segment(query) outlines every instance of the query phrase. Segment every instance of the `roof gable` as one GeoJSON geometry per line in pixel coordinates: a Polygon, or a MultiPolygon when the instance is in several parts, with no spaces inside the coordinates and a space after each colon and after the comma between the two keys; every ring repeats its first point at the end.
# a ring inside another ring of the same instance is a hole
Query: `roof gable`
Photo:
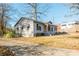
{"type": "Polygon", "coordinates": [[[21,17],[20,20],[13,26],[16,26],[20,21],[25,20],[30,20],[35,22],[38,23],[45,24],[43,22],[35,20],[25,17],[21,17]]]}

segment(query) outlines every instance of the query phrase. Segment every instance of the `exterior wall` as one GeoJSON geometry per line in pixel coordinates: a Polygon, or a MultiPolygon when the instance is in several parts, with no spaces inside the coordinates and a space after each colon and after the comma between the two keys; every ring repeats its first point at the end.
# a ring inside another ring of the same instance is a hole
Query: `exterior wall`
{"type": "MultiPolygon", "coordinates": [[[[28,37],[30,36],[30,37],[33,37],[34,32],[33,31],[34,29],[33,28],[35,28],[33,27],[33,21],[25,20],[24,22],[27,22],[25,23],[26,26],[25,26],[25,28],[23,29],[22,34],[23,36],[28,37]],[[27,30],[27,25],[30,24],[30,27],[29,30],[27,30]]],[[[23,24],[25,24],[23,23],[23,24]]]]}
{"type": "Polygon", "coordinates": [[[44,33],[44,24],[34,22],[34,33],[44,33]],[[40,27],[41,25],[41,31],[39,30],[37,30],[37,23],[40,27]]]}
{"type": "Polygon", "coordinates": [[[55,25],[45,24],[46,26],[45,30],[46,29],[45,31],[46,35],[55,34],[56,32],[56,26],[55,25]]]}
{"type": "Polygon", "coordinates": [[[33,37],[34,35],[32,34],[34,34],[33,30],[34,31],[33,27],[34,29],[33,25],[33,21],[29,20],[25,20],[27,19],[24,20],[19,22],[19,24],[15,27],[17,28],[18,26],[19,30],[16,30],[16,33],[20,32],[18,33],[20,34],[24,37],[30,37],[28,36],[33,37]],[[27,31],[27,26],[29,23],[30,27],[27,31]],[[21,28],[24,27],[23,29],[21,28]]]}
{"type": "Polygon", "coordinates": [[[56,26],[52,25],[50,25],[50,30],[47,31],[48,35],[51,35],[56,33],[56,26]]]}
{"type": "Polygon", "coordinates": [[[21,25],[19,24],[18,23],[15,27],[15,30],[16,34],[20,34],[21,32],[21,28],[20,30],[21,25]],[[17,30],[17,28],[18,28],[18,29],[17,30]]]}

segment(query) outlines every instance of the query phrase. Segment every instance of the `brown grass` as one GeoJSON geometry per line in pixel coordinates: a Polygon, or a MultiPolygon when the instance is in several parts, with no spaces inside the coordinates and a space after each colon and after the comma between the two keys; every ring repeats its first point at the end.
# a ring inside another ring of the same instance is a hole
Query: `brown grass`
{"type": "Polygon", "coordinates": [[[27,43],[32,44],[42,44],[46,46],[59,48],[63,48],[74,49],[78,49],[79,51],[79,34],[75,34],[71,35],[62,35],[52,36],[48,36],[36,37],[22,38],[15,38],[8,40],[3,40],[9,43],[10,41],[10,43],[13,42],[14,42],[15,45],[15,43],[20,44],[18,43],[23,44],[29,44],[27,43]],[[12,40],[15,39],[17,40],[12,40]]]}
{"type": "Polygon", "coordinates": [[[60,47],[58,48],[64,48],[75,49],[79,49],[79,37],[76,35],[61,35],[59,36],[55,36],[41,37],[34,38],[30,40],[28,40],[32,43],[43,44],[44,45],[52,47],[58,47],[56,48],[60,47]]]}

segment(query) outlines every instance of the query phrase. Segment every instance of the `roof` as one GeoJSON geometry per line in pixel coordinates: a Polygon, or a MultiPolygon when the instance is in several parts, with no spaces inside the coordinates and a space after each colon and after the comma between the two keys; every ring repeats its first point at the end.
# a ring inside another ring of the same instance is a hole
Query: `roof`
{"type": "Polygon", "coordinates": [[[37,23],[45,24],[43,22],[35,20],[25,17],[21,17],[18,21],[14,26],[16,26],[21,20],[25,20],[25,19],[33,21],[37,23]]]}
{"type": "Polygon", "coordinates": [[[74,25],[72,24],[76,25],[74,24],[79,24],[79,21],[76,21],[72,22],[68,22],[61,24],[64,25],[74,25]]]}

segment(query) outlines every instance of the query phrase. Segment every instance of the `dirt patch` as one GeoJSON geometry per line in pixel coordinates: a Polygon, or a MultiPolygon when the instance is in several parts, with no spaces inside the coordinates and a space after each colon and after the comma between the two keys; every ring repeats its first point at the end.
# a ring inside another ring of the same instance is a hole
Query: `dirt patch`
{"type": "Polygon", "coordinates": [[[42,45],[38,45],[40,44],[36,45],[31,45],[17,46],[8,46],[9,49],[15,52],[16,56],[66,56],[79,55],[79,51],[75,50],[64,49],[60,48],[52,48],[42,45]]]}
{"type": "Polygon", "coordinates": [[[38,45],[25,45],[23,46],[7,46],[9,49],[15,52],[16,56],[25,56],[23,55],[28,56],[32,56],[32,55],[36,56],[45,55],[42,53],[44,49],[44,46],[38,45]]]}

